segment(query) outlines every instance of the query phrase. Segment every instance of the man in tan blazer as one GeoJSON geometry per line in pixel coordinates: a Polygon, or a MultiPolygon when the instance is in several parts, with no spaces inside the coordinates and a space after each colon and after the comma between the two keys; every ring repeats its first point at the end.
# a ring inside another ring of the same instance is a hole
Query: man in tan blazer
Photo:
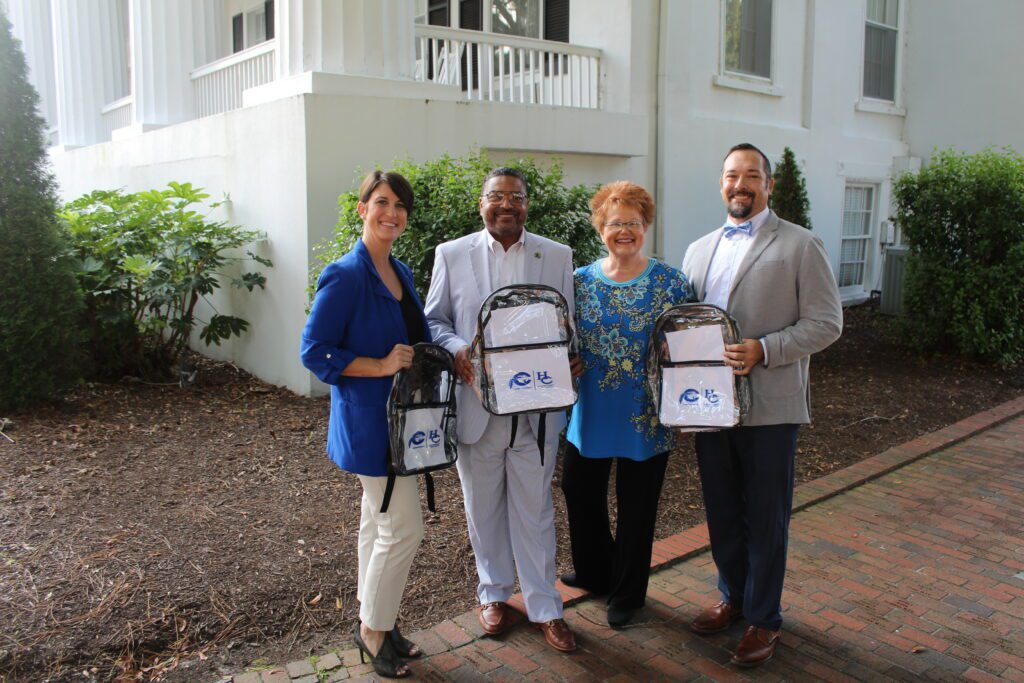
{"type": "Polygon", "coordinates": [[[829,346],[842,331],[842,310],[838,289],[821,240],[807,229],[780,219],[767,206],[774,185],[768,158],[755,146],[745,143],[734,146],[724,158],[720,187],[727,214],[726,224],[689,245],[682,266],[700,300],[723,308],[739,323],[743,343],[726,346],[726,360],[738,375],[750,376],[752,397],[750,413],[741,427],[697,434],[695,440],[713,556],[719,572],[720,602],[704,611],[691,623],[692,630],[703,635],[726,630],[734,619],[745,618],[749,625],[731,661],[739,666],[756,666],[771,658],[781,634],[781,604],[794,480],[794,459],[799,425],[810,422],[809,389],[809,356],[829,346]]]}

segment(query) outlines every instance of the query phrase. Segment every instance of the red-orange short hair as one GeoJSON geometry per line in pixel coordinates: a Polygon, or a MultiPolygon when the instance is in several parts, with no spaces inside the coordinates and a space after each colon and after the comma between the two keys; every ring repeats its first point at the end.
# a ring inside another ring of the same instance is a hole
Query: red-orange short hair
{"type": "Polygon", "coordinates": [[[591,212],[591,223],[599,232],[607,215],[614,205],[618,205],[638,210],[646,226],[650,226],[653,222],[655,217],[655,202],[651,195],[642,187],[629,181],[620,180],[607,183],[596,192],[590,202],[591,212]]]}

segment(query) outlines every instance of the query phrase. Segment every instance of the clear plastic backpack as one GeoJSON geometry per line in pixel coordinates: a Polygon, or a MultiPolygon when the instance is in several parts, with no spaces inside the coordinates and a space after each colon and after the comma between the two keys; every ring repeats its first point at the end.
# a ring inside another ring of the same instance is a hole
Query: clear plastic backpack
{"type": "Polygon", "coordinates": [[[452,467],[457,459],[455,382],[457,377],[453,357],[447,350],[437,344],[421,343],[413,346],[413,358],[411,366],[396,373],[387,405],[389,425],[389,469],[388,482],[381,511],[386,513],[395,477],[425,474],[428,509],[435,512],[433,480],[429,472],[452,467]]]}
{"type": "Polygon", "coordinates": [[[724,359],[724,345],[739,343],[742,339],[737,323],[723,309],[710,304],[693,303],[674,306],[662,313],[656,321],[648,347],[648,381],[661,424],[684,432],[720,430],[741,425],[750,409],[750,386],[748,377],[735,375],[724,359]]]}
{"type": "MultiPolygon", "coordinates": [[[[577,401],[577,384],[570,371],[570,355],[575,352],[575,339],[568,305],[564,296],[551,286],[535,285],[509,285],[493,292],[483,303],[479,312],[477,333],[473,341],[470,354],[475,376],[474,388],[486,410],[493,415],[512,416],[513,441],[519,415],[560,411],[572,406],[577,401]]],[[[536,436],[542,465],[544,461],[546,419],[540,419],[536,436]]]]}

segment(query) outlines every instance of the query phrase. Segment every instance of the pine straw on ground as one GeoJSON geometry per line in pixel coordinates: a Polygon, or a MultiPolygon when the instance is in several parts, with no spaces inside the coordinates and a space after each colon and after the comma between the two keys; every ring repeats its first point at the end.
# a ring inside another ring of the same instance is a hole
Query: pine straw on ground
{"type": "MultiPolygon", "coordinates": [[[[3,430],[17,442],[0,442],[0,678],[33,680],[114,679],[208,680],[255,664],[284,662],[345,644],[356,616],[356,540],[360,491],[356,477],[341,472],[323,455],[328,405],[325,399],[304,399],[260,382],[228,364],[201,359],[197,384],[187,388],[126,380],[114,385],[86,385],[60,404],[15,416],[3,430]]],[[[870,306],[847,310],[844,338],[812,362],[815,424],[800,433],[798,480],[809,480],[1021,394],[1022,372],[1009,373],[953,357],[921,358],[894,342],[886,321],[870,306]]],[[[403,604],[404,628],[415,631],[473,607],[475,578],[457,477],[452,469],[436,476],[439,515],[427,515],[427,535],[414,563],[403,604]]],[[[691,440],[686,437],[670,460],[656,534],[662,538],[703,520],[691,440]]],[[[570,570],[565,513],[556,473],[555,492],[559,571],[570,570]]]]}

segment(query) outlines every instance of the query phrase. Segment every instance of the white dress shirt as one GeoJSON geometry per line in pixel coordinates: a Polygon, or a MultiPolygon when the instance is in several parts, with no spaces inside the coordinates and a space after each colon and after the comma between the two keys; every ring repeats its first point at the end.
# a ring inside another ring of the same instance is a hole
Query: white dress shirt
{"type": "MultiPolygon", "coordinates": [[[[770,211],[767,207],[750,219],[751,230],[749,235],[738,231],[727,237],[723,235],[718,244],[709,266],[705,288],[704,302],[718,306],[724,310],[728,310],[728,303],[734,280],[740,264],[747,253],[758,231],[767,219],[770,211]]],[[[766,341],[762,338],[761,343],[764,354],[763,364],[767,367],[769,361],[766,341]]],[[[738,225],[745,221],[737,222],[732,216],[728,216],[726,225],[738,225]]],[[[720,230],[726,230],[724,225],[720,230]]]]}
{"type": "Polygon", "coordinates": [[[525,228],[521,233],[519,239],[507,249],[485,229],[488,247],[488,266],[490,283],[492,290],[515,284],[522,284],[525,278],[525,228]]]}
{"type": "MultiPolygon", "coordinates": [[[[766,208],[750,220],[752,225],[750,235],[738,231],[729,237],[724,236],[720,239],[710,264],[707,276],[704,301],[727,310],[729,297],[738,267],[747,253],[759,229],[768,218],[770,209],[766,208]]],[[[726,225],[739,225],[739,223],[729,215],[726,225]]]]}

